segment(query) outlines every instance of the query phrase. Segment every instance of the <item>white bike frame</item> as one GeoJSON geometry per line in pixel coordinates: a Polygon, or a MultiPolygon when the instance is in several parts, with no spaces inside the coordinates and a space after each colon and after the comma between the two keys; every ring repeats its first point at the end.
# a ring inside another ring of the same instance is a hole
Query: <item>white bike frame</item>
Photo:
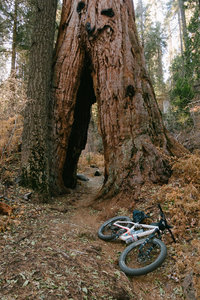
{"type": "Polygon", "coordinates": [[[153,225],[149,225],[131,222],[129,221],[116,221],[116,222],[112,224],[122,229],[126,230],[126,232],[125,232],[119,236],[119,238],[127,243],[130,241],[133,242],[138,240],[139,238],[150,235],[151,234],[160,229],[158,228],[160,227],[153,225]],[[130,228],[129,228],[123,225],[126,224],[131,224],[134,225],[130,228]],[[148,230],[143,230],[146,229],[148,230]]]}

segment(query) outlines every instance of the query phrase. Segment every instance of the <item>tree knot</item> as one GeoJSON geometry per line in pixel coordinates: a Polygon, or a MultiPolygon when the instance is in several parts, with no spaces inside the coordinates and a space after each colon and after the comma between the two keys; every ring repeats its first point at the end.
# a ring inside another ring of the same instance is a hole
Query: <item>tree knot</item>
{"type": "Polygon", "coordinates": [[[82,10],[85,6],[85,3],[82,1],[80,1],[77,6],[77,11],[80,15],[82,10]]]}
{"type": "Polygon", "coordinates": [[[101,12],[101,15],[104,15],[110,17],[114,17],[115,14],[114,13],[113,9],[111,8],[107,9],[103,9],[101,12]]]}
{"type": "Polygon", "coordinates": [[[135,94],[135,90],[133,86],[134,85],[128,85],[126,89],[126,95],[124,96],[129,97],[133,97],[135,94]]]}

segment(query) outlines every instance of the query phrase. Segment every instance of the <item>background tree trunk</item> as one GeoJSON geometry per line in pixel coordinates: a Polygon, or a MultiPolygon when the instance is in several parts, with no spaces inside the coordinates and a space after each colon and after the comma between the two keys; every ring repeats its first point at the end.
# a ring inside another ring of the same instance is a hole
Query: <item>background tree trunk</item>
{"type": "Polygon", "coordinates": [[[131,189],[148,181],[166,183],[171,173],[166,155],[180,155],[184,150],[169,134],[164,127],[153,89],[146,71],[143,53],[139,43],[136,28],[132,0],[122,1],[99,1],[95,0],[81,1],[64,0],[61,23],[56,51],[53,86],[54,107],[52,156],[51,171],[51,186],[54,192],[63,192],[66,187],[74,187],[76,183],[76,171],[78,159],[81,151],[85,146],[91,106],[95,100],[98,104],[101,132],[104,146],[105,166],[105,181],[101,193],[112,196],[120,191],[131,189]]]}
{"type": "Polygon", "coordinates": [[[186,19],[185,12],[184,1],[182,0],[178,0],[178,4],[180,13],[181,24],[182,32],[182,37],[184,46],[184,50],[186,50],[187,46],[187,28],[186,19]]]}
{"type": "Polygon", "coordinates": [[[11,74],[12,76],[15,72],[16,64],[16,55],[17,39],[17,23],[18,7],[18,0],[15,0],[14,3],[14,8],[13,21],[12,38],[12,49],[11,66],[11,74]]]}
{"type": "Polygon", "coordinates": [[[141,41],[143,48],[144,46],[144,39],[145,41],[144,34],[144,27],[145,21],[144,23],[145,19],[144,21],[145,17],[144,19],[145,9],[143,4],[143,0],[139,0],[138,3],[138,11],[140,15],[140,19],[139,21],[140,27],[141,37],[141,41]]]}
{"type": "Polygon", "coordinates": [[[22,141],[22,165],[23,179],[24,183],[40,190],[40,192],[48,194],[49,192],[49,126],[48,128],[51,83],[53,48],[55,25],[55,18],[56,14],[57,0],[42,0],[38,1],[34,1],[35,7],[35,19],[33,33],[32,44],[30,54],[30,66],[28,88],[28,101],[24,117],[24,127],[22,141]]]}

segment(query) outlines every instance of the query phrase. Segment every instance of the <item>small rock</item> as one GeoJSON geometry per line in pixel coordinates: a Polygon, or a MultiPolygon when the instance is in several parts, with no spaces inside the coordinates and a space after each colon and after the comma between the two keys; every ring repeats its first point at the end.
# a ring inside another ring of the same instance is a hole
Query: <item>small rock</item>
{"type": "Polygon", "coordinates": [[[28,200],[26,201],[30,200],[32,193],[33,192],[29,192],[27,193],[23,196],[24,200],[28,200]]]}
{"type": "Polygon", "coordinates": [[[101,172],[98,170],[96,170],[94,174],[94,176],[101,176],[101,172]]]}
{"type": "Polygon", "coordinates": [[[89,181],[89,177],[88,179],[85,175],[79,174],[77,174],[77,179],[81,180],[82,181],[89,181]]]}
{"type": "Polygon", "coordinates": [[[22,182],[22,178],[23,177],[19,176],[15,178],[15,182],[16,184],[20,184],[22,182]]]}

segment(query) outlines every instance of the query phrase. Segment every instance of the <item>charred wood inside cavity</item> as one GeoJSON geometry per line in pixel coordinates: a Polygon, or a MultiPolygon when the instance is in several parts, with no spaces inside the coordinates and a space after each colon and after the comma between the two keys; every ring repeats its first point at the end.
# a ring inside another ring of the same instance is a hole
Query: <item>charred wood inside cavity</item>
{"type": "Polygon", "coordinates": [[[128,85],[126,89],[126,95],[124,96],[128,97],[132,97],[131,98],[135,95],[135,90],[133,86],[132,85],[128,85]]]}
{"type": "Polygon", "coordinates": [[[85,3],[82,1],[80,1],[77,6],[77,12],[80,13],[81,13],[82,9],[85,7],[85,3]]]}
{"type": "Polygon", "coordinates": [[[115,14],[114,13],[113,9],[111,8],[107,9],[103,9],[101,12],[101,15],[104,15],[110,17],[114,17],[115,14]]]}
{"type": "Polygon", "coordinates": [[[96,102],[96,99],[93,87],[93,81],[91,75],[91,71],[89,67],[91,64],[88,58],[85,61],[85,65],[82,72],[80,84],[78,91],[77,96],[74,113],[74,120],[70,136],[67,150],[66,155],[66,159],[63,170],[63,180],[66,187],[72,188],[76,188],[77,178],[77,166],[78,162],[81,152],[85,147],[87,140],[87,136],[88,128],[90,120],[90,113],[92,104],[96,102]]]}

